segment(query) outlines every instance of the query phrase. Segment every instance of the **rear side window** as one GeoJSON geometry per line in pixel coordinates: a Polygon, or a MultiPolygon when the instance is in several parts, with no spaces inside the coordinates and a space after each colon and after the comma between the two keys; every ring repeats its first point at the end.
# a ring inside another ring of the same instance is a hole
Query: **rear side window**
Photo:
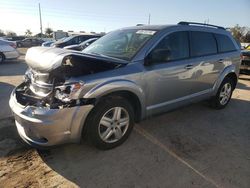
{"type": "Polygon", "coordinates": [[[216,36],[216,39],[218,44],[218,48],[219,52],[227,52],[234,51],[236,50],[235,46],[232,41],[228,36],[219,34],[214,35],[216,36]]]}
{"type": "Polygon", "coordinates": [[[170,34],[163,38],[150,54],[151,54],[151,56],[153,63],[157,63],[166,62],[174,60],[184,59],[189,57],[189,47],[188,32],[177,32],[170,34]]]}
{"type": "Polygon", "coordinates": [[[191,33],[190,31],[191,49],[191,56],[194,57],[208,55],[216,54],[217,52],[217,48],[216,41],[213,34],[211,33],[204,32],[200,32],[192,31],[191,33]]]}

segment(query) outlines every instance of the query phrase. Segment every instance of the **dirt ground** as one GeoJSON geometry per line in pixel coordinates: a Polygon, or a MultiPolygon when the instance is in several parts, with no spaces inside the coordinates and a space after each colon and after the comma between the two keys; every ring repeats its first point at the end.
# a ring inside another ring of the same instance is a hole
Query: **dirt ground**
{"type": "Polygon", "coordinates": [[[237,88],[229,105],[224,110],[213,110],[204,102],[188,106],[159,116],[153,117],[136,125],[134,131],[126,142],[119,147],[108,151],[100,151],[84,143],[78,144],[68,144],[41,151],[30,147],[23,143],[17,133],[8,105],[9,95],[14,86],[21,82],[26,66],[22,57],[17,61],[7,62],[0,66],[0,102],[1,106],[0,113],[0,187],[103,187],[224,187],[228,188],[233,187],[250,188],[250,76],[241,74],[237,88]]]}

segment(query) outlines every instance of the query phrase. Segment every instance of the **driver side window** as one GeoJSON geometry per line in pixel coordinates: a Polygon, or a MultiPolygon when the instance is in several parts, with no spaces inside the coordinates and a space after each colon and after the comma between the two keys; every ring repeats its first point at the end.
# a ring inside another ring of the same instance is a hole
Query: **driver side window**
{"type": "Polygon", "coordinates": [[[158,63],[162,63],[177,60],[184,59],[189,57],[189,47],[188,32],[182,31],[180,32],[176,32],[168,35],[160,41],[156,47],[151,51],[149,55],[149,59],[152,64],[158,63]]]}

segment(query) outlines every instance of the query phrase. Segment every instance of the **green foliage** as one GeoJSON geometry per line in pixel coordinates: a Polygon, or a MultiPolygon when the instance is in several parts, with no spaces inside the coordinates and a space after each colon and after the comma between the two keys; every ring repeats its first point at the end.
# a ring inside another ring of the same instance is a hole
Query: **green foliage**
{"type": "Polygon", "coordinates": [[[51,38],[53,33],[53,30],[52,29],[48,27],[48,28],[45,29],[45,33],[47,36],[47,37],[51,38]]]}
{"type": "Polygon", "coordinates": [[[17,34],[15,32],[11,31],[6,31],[6,36],[9,37],[17,36],[17,34]]]}
{"type": "Polygon", "coordinates": [[[5,36],[4,32],[2,32],[4,31],[0,29],[0,37],[5,36]]]}
{"type": "Polygon", "coordinates": [[[25,32],[25,36],[28,37],[30,37],[32,34],[31,30],[29,29],[28,28],[25,32]]]}
{"type": "Polygon", "coordinates": [[[235,39],[241,42],[249,42],[249,35],[250,33],[249,28],[245,27],[242,27],[237,24],[237,25],[231,28],[230,29],[230,30],[232,34],[235,39]]]}

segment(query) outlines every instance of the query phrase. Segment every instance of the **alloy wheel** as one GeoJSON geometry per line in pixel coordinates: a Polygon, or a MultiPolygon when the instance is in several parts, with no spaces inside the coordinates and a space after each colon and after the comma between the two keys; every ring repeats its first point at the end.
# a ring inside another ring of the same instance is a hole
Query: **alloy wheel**
{"type": "Polygon", "coordinates": [[[98,130],[99,135],[102,140],[107,143],[113,143],[118,141],[124,136],[128,129],[130,121],[129,114],[128,112],[125,108],[121,107],[114,107],[110,109],[102,116],[102,117],[99,123],[98,130]]]}
{"type": "Polygon", "coordinates": [[[220,92],[219,99],[221,105],[225,105],[229,100],[231,96],[232,88],[230,83],[226,83],[222,88],[220,92]]]}

